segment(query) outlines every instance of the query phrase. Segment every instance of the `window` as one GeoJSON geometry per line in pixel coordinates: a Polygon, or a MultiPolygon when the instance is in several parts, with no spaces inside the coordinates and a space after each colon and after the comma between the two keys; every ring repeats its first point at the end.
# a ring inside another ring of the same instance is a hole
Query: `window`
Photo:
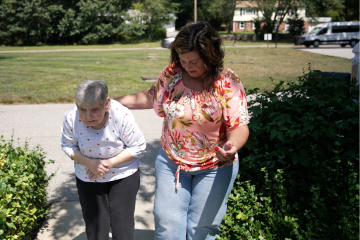
{"type": "Polygon", "coordinates": [[[332,33],[337,33],[352,32],[358,32],[359,30],[359,26],[333,26],[332,29],[332,33]]]}
{"type": "Polygon", "coordinates": [[[257,16],[257,9],[251,8],[241,8],[240,11],[240,15],[243,16],[257,16]]]}
{"type": "Polygon", "coordinates": [[[326,28],[323,29],[319,31],[318,35],[322,35],[327,33],[328,29],[326,28]]]}
{"type": "Polygon", "coordinates": [[[255,22],[251,22],[251,29],[256,29],[255,22]]]}
{"type": "Polygon", "coordinates": [[[293,9],[289,9],[288,15],[291,16],[295,16],[297,12],[297,8],[291,8],[293,9]]]}
{"type": "Polygon", "coordinates": [[[351,28],[350,32],[359,32],[359,25],[355,26],[350,26],[350,30],[351,28]]]}
{"type": "Polygon", "coordinates": [[[245,22],[239,22],[238,24],[238,28],[241,29],[245,29],[245,22]]]}

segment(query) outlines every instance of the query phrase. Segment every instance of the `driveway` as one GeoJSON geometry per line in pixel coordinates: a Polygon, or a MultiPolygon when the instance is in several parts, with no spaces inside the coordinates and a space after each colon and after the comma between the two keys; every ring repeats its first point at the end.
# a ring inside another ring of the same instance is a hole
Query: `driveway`
{"type": "Polygon", "coordinates": [[[339,57],[344,58],[351,59],[355,56],[353,52],[352,53],[353,48],[349,46],[343,48],[338,45],[321,45],[317,48],[312,47],[308,48],[301,46],[295,46],[295,48],[300,50],[318,54],[326,55],[331,56],[339,57]]]}

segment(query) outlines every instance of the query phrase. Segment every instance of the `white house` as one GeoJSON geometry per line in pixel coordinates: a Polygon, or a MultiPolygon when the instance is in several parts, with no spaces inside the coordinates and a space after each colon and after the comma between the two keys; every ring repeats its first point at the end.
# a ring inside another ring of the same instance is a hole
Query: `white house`
{"type": "MultiPolygon", "coordinates": [[[[261,11],[258,10],[256,2],[252,1],[237,1],[233,19],[233,32],[255,32],[255,27],[254,20],[259,17],[261,18],[263,16],[261,11]]],[[[331,18],[318,18],[314,19],[306,18],[306,12],[305,8],[297,8],[298,17],[304,19],[305,21],[304,25],[306,32],[310,31],[312,26],[322,22],[331,22],[331,18]]],[[[289,14],[284,17],[283,23],[279,27],[279,32],[287,32],[289,27],[287,20],[295,16],[295,8],[290,10],[289,14]]],[[[273,18],[275,13],[273,13],[273,18]]]]}
{"type": "MultiPolygon", "coordinates": [[[[163,26],[166,30],[166,36],[168,37],[176,34],[175,25],[176,16],[172,13],[166,15],[171,19],[169,23],[167,24],[163,24],[163,26]]],[[[141,24],[145,24],[147,22],[143,20],[144,14],[137,10],[130,9],[126,12],[133,18],[133,21],[137,21],[143,23],[141,24]]],[[[131,23],[127,20],[125,20],[126,23],[131,23]]]]}

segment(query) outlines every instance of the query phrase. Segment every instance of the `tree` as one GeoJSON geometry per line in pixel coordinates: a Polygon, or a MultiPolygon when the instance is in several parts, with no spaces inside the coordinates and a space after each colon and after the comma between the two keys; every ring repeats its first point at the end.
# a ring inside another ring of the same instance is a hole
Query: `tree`
{"type": "Polygon", "coordinates": [[[232,22],[235,10],[236,2],[236,0],[200,0],[199,3],[199,19],[205,20],[206,21],[210,23],[214,28],[219,30],[222,24],[224,24],[228,25],[228,29],[229,33],[231,32],[232,28],[232,22]]]}
{"type": "Polygon", "coordinates": [[[189,22],[195,21],[194,20],[194,0],[173,0],[170,2],[177,4],[175,9],[177,18],[175,22],[175,28],[178,29],[179,29],[184,26],[189,22]]]}
{"type": "Polygon", "coordinates": [[[75,43],[76,38],[80,38],[81,43],[95,43],[100,40],[116,36],[120,30],[120,26],[123,21],[122,16],[122,11],[127,9],[132,1],[118,0],[97,0],[89,1],[81,0],[74,6],[69,6],[69,8],[64,11],[65,13],[63,19],[59,22],[60,37],[72,37],[75,43]]]}
{"type": "Polygon", "coordinates": [[[285,18],[293,9],[296,13],[297,7],[305,7],[308,0],[251,0],[257,5],[258,9],[262,14],[262,18],[258,18],[256,21],[258,26],[260,21],[264,23],[262,27],[263,29],[262,33],[268,33],[275,32],[275,47],[277,47],[277,43],[279,26],[283,23],[285,18]]]}
{"type": "Polygon", "coordinates": [[[179,4],[173,3],[169,0],[145,0],[140,3],[133,5],[138,12],[139,10],[144,25],[147,26],[148,40],[154,39],[154,33],[157,31],[162,31],[163,24],[169,23],[174,17],[169,13],[174,13],[176,8],[179,4]]]}
{"type": "Polygon", "coordinates": [[[14,0],[12,1],[3,1],[0,5],[0,26],[5,44],[16,44],[20,45],[26,43],[35,44],[40,45],[47,42],[47,41],[56,31],[56,25],[53,20],[61,11],[61,6],[53,5],[45,0],[38,0],[28,1],[14,0]]]}
{"type": "MultiPolygon", "coordinates": [[[[219,30],[222,24],[228,25],[228,30],[231,31],[232,27],[232,23],[233,17],[235,10],[236,0],[198,0],[197,3],[198,4],[197,8],[198,20],[201,21],[207,21],[213,27],[218,30],[219,30]]],[[[177,3],[176,13],[177,17],[176,22],[176,28],[178,29],[184,26],[188,23],[194,21],[194,0],[174,0],[171,2],[177,3]]]]}
{"type": "Polygon", "coordinates": [[[357,0],[314,0],[312,6],[308,7],[310,16],[311,15],[320,16],[325,16],[332,17],[332,21],[354,21],[359,20],[359,1],[357,0]]]}

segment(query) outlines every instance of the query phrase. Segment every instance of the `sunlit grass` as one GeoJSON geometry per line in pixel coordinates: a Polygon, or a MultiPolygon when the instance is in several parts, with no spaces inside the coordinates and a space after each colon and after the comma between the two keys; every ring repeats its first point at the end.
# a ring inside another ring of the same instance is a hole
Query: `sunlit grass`
{"type": "MultiPolygon", "coordinates": [[[[109,96],[114,97],[137,92],[149,88],[152,83],[142,81],[141,76],[148,75],[159,75],[163,69],[169,62],[170,50],[146,49],[141,50],[97,51],[73,52],[13,53],[0,54],[0,103],[6,104],[23,103],[28,104],[54,102],[73,102],[73,98],[77,85],[84,80],[98,78],[106,81],[109,87],[109,96]],[[160,58],[157,60],[148,60],[147,56],[155,54],[160,58]]],[[[276,81],[283,80],[287,81],[296,79],[306,71],[310,62],[312,69],[337,72],[350,72],[351,65],[348,59],[321,55],[288,48],[225,48],[225,66],[235,71],[238,75],[247,89],[251,89],[257,87],[261,89],[269,89],[273,87],[270,77],[276,81]]]]}

